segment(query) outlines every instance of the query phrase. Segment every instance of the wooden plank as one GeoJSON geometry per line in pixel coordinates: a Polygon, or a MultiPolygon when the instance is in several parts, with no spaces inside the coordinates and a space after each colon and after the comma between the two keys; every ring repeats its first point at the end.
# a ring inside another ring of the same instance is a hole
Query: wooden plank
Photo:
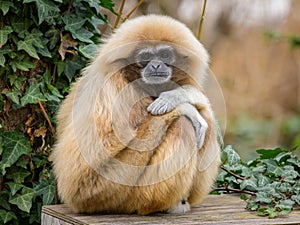
{"type": "Polygon", "coordinates": [[[295,210],[289,215],[273,219],[257,216],[255,212],[250,212],[245,209],[246,203],[237,196],[233,195],[209,195],[202,204],[196,207],[193,207],[191,212],[183,214],[169,214],[159,213],[147,216],[129,215],[112,215],[98,214],[94,215],[78,214],[73,213],[66,205],[56,205],[44,206],[42,210],[42,225],[71,224],[80,225],[78,224],[87,225],[119,224],[202,224],[219,225],[234,224],[238,225],[243,224],[249,225],[262,224],[300,224],[300,210],[295,210]],[[56,223],[58,219],[61,223],[56,223]]]}

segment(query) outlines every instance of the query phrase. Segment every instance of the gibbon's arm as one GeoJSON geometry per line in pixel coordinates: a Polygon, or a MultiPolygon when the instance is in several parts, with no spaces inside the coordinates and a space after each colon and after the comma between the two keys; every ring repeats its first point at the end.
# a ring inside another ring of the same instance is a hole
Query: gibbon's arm
{"type": "Polygon", "coordinates": [[[172,110],[177,106],[183,103],[189,103],[193,105],[198,109],[200,110],[204,108],[209,108],[210,106],[209,102],[206,96],[201,92],[197,89],[191,85],[184,85],[182,86],[170,91],[162,92],[156,100],[149,105],[147,109],[151,114],[155,115],[159,115],[164,114],[171,111],[172,110]]]}
{"type": "Polygon", "coordinates": [[[159,115],[167,113],[174,109],[178,110],[179,114],[187,117],[191,122],[195,130],[197,145],[198,148],[201,148],[204,142],[205,134],[208,127],[207,123],[198,111],[197,109],[201,110],[202,109],[209,109],[210,105],[207,98],[199,91],[191,85],[185,85],[170,91],[162,92],[156,100],[149,105],[147,109],[151,114],[155,115],[159,115]]]}
{"type": "Polygon", "coordinates": [[[203,146],[205,138],[205,134],[208,127],[208,124],[195,107],[189,103],[184,103],[177,106],[176,106],[175,110],[178,110],[179,114],[187,117],[191,122],[195,130],[196,140],[197,144],[197,148],[199,149],[203,146]]]}

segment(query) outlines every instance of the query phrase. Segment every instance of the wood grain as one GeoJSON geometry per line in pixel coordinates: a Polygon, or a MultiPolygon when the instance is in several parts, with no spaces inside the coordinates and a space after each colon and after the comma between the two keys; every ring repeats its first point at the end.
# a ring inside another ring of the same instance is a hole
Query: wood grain
{"type": "Polygon", "coordinates": [[[295,210],[290,214],[286,216],[273,219],[269,219],[265,217],[258,217],[255,212],[250,212],[245,209],[246,203],[237,196],[235,195],[208,195],[202,204],[196,207],[193,207],[191,212],[183,214],[170,214],[158,213],[147,216],[129,215],[118,215],[98,214],[94,215],[78,214],[73,213],[67,205],[54,205],[44,206],[42,209],[42,225],[56,225],[60,224],[89,225],[116,224],[204,224],[217,225],[234,224],[238,225],[243,224],[249,225],[262,224],[300,224],[300,210],[295,210]]]}

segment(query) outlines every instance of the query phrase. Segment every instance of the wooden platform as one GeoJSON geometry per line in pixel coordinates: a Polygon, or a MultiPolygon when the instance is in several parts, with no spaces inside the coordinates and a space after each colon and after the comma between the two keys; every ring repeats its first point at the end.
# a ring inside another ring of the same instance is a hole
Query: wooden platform
{"type": "Polygon", "coordinates": [[[89,225],[116,224],[206,224],[213,225],[236,224],[240,225],[243,224],[253,225],[258,224],[300,224],[300,210],[296,210],[287,216],[274,219],[270,219],[258,216],[254,213],[245,210],[246,203],[237,196],[231,195],[209,195],[202,204],[197,207],[192,208],[191,212],[183,214],[156,214],[148,216],[128,215],[93,215],[75,214],[65,205],[56,205],[44,206],[42,209],[42,225],[67,225],[72,224],[76,225],[80,224],[89,225]]]}

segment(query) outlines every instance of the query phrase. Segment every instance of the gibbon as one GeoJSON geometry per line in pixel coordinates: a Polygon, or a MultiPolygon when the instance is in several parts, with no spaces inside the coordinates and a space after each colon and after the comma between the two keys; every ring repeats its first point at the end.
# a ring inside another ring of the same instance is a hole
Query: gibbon
{"type": "Polygon", "coordinates": [[[78,213],[136,213],[142,215],[159,212],[179,213],[189,211],[190,207],[200,202],[211,189],[218,170],[220,149],[217,138],[214,115],[208,99],[202,89],[202,85],[208,66],[209,56],[204,48],[185,25],[167,16],[149,15],[129,20],[122,24],[100,48],[96,57],[83,71],[83,75],[75,84],[61,106],[58,113],[57,140],[52,154],[54,171],[57,182],[58,193],[62,200],[78,213]]]}

